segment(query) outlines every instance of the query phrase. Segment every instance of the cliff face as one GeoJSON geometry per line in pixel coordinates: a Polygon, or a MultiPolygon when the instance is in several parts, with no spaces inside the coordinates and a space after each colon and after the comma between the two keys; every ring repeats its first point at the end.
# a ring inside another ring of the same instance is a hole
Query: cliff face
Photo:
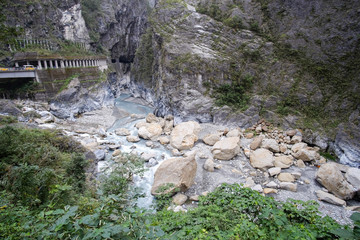
{"type": "MultiPolygon", "coordinates": [[[[359,15],[360,3],[356,1],[341,3],[334,1],[318,1],[311,3],[304,1],[229,0],[225,1],[164,1],[160,0],[155,6],[149,18],[149,27],[143,36],[131,69],[131,76],[134,92],[152,101],[156,106],[158,115],[174,114],[179,121],[193,119],[203,122],[225,123],[243,127],[249,126],[263,117],[285,127],[296,127],[312,129],[311,134],[305,135],[309,142],[315,144],[328,141],[328,137],[334,139],[335,135],[351,137],[346,130],[358,126],[358,122],[352,120],[357,119],[360,99],[360,65],[357,56],[359,52],[359,15]],[[231,99],[236,99],[242,104],[235,104],[231,99]],[[337,128],[339,123],[343,123],[344,128],[337,128]]],[[[345,151],[339,149],[341,144],[335,143],[334,147],[341,156],[345,151]]],[[[357,153],[346,158],[354,160],[357,153]]]]}
{"type": "Polygon", "coordinates": [[[16,26],[24,29],[23,37],[31,39],[53,39],[79,41],[77,42],[89,43],[90,38],[81,11],[81,5],[79,0],[55,1],[48,0],[46,1],[34,1],[16,0],[12,1],[8,0],[4,0],[2,4],[4,6],[1,10],[1,14],[6,17],[5,24],[12,26],[16,26]]]}

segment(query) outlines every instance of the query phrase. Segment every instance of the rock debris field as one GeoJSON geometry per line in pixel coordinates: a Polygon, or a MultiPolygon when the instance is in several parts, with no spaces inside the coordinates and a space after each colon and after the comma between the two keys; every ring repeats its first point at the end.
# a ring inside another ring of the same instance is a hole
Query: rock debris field
{"type": "MultiPolygon", "coordinates": [[[[316,146],[310,146],[302,140],[302,131],[297,129],[280,129],[263,120],[248,129],[232,128],[206,123],[199,124],[193,121],[183,122],[174,126],[174,118],[170,115],[163,118],[157,117],[151,113],[146,116],[131,114],[114,106],[91,112],[85,114],[74,121],[61,120],[54,117],[49,111],[47,104],[28,101],[18,103],[7,102],[6,108],[2,107],[3,111],[16,116],[21,121],[34,126],[47,129],[61,129],[67,134],[72,136],[80,142],[92,155],[96,162],[104,160],[106,155],[110,155],[114,162],[121,151],[126,151],[121,147],[125,144],[133,144],[129,149],[143,158],[146,166],[156,168],[151,188],[151,194],[155,196],[164,193],[173,193],[173,205],[169,210],[184,211],[196,205],[200,195],[205,195],[213,190],[222,183],[238,183],[264,194],[283,201],[289,198],[307,201],[312,200],[318,201],[320,205],[319,210],[324,214],[328,215],[343,224],[350,223],[349,218],[353,211],[360,211],[359,197],[360,189],[360,169],[347,166],[326,159],[320,155],[320,148],[316,146]],[[112,132],[107,131],[117,119],[128,117],[131,124],[133,120],[137,132],[121,127],[112,132]],[[155,155],[152,151],[161,146],[168,150],[172,156],[168,157],[155,155]],[[106,140],[108,135],[115,135],[123,137],[121,141],[113,142],[106,140]],[[137,143],[144,140],[146,148],[141,151],[137,150],[137,143]]],[[[92,168],[92,172],[96,174],[96,170],[92,168]]]]}

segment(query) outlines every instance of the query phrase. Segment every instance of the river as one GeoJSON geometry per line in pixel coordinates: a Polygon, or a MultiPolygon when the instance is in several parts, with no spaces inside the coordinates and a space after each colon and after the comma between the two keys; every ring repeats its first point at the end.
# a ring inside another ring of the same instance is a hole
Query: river
{"type": "MultiPolygon", "coordinates": [[[[155,155],[155,164],[157,165],[152,166],[148,163],[144,164],[146,170],[142,176],[138,175],[133,176],[134,186],[141,188],[140,192],[144,197],[139,198],[136,203],[140,207],[147,208],[151,208],[154,198],[150,192],[154,178],[154,174],[159,165],[158,163],[165,159],[169,158],[171,155],[169,150],[165,147],[157,142],[153,143],[154,147],[150,148],[145,145],[148,140],[141,139],[138,143],[132,143],[127,141],[125,136],[119,136],[114,133],[117,128],[127,128],[133,136],[138,136],[138,130],[135,126],[136,123],[143,121],[147,114],[152,113],[154,108],[130,101],[131,97],[129,94],[122,94],[115,100],[115,106],[122,111],[126,112],[125,116],[116,120],[114,124],[109,128],[107,130],[107,136],[104,140],[111,142],[121,143],[121,152],[126,153],[132,153],[136,152],[137,154],[146,153],[150,153],[155,155]],[[142,118],[135,118],[130,115],[134,114],[142,118]]],[[[103,169],[110,166],[114,163],[111,157],[113,151],[109,151],[106,156],[105,161],[100,161],[98,164],[98,172],[103,172],[103,169]]]]}

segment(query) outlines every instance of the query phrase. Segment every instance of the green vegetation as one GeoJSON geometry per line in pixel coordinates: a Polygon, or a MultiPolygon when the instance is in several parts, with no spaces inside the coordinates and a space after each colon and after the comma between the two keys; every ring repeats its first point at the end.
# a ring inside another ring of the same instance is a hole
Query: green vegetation
{"type": "Polygon", "coordinates": [[[97,30],[98,29],[98,25],[97,18],[102,15],[101,8],[101,0],[83,0],[81,1],[82,7],[82,15],[85,21],[87,27],[90,31],[90,37],[93,42],[98,42],[100,36],[97,30]]]}
{"type": "Polygon", "coordinates": [[[7,44],[11,44],[14,43],[15,39],[23,33],[23,29],[21,28],[8,26],[5,22],[6,20],[7,11],[6,9],[9,2],[8,0],[4,0],[0,2],[0,30],[1,28],[0,35],[0,50],[5,50],[1,48],[5,47],[7,44]]]}
{"type": "Polygon", "coordinates": [[[233,76],[232,80],[233,80],[232,84],[224,84],[214,88],[213,96],[216,100],[215,101],[215,105],[222,106],[226,105],[234,109],[244,111],[247,107],[248,103],[250,99],[249,92],[253,84],[253,77],[250,75],[245,75],[245,77],[241,77],[240,73],[236,73],[237,76],[233,76]]]}
{"type": "Polygon", "coordinates": [[[236,29],[243,29],[244,27],[242,21],[239,16],[231,16],[231,9],[236,8],[242,9],[242,6],[241,2],[234,0],[233,3],[226,7],[228,8],[228,9],[224,11],[219,7],[219,3],[216,2],[216,0],[212,0],[212,1],[204,3],[200,3],[197,7],[197,12],[207,15],[216,20],[221,22],[230,27],[236,29]]]}
{"type": "Polygon", "coordinates": [[[63,83],[63,84],[59,90],[59,92],[61,92],[66,89],[68,88],[68,86],[72,80],[79,77],[81,75],[79,74],[75,74],[62,81],[63,83]]]}
{"type": "Polygon", "coordinates": [[[320,217],[317,209],[318,205],[313,201],[304,202],[290,199],[285,202],[278,202],[269,197],[264,197],[258,193],[248,188],[243,188],[236,184],[232,185],[224,184],[205,197],[201,197],[198,207],[190,210],[186,213],[175,213],[171,211],[164,210],[157,213],[152,220],[152,225],[160,227],[165,232],[164,239],[334,239],[335,235],[329,231],[334,231],[340,227],[334,220],[328,217],[320,217]]]}
{"type": "Polygon", "coordinates": [[[11,123],[16,123],[17,121],[17,119],[15,117],[11,116],[0,115],[0,126],[4,125],[13,124],[11,123]]]}
{"type": "Polygon", "coordinates": [[[84,184],[85,178],[83,170],[85,166],[85,161],[81,154],[81,150],[80,146],[70,139],[63,136],[56,132],[26,129],[11,127],[0,128],[0,190],[6,190],[8,196],[12,203],[19,202],[30,207],[37,207],[41,205],[55,205],[62,206],[62,203],[69,202],[72,194],[82,192],[84,184]]]}
{"type": "Polygon", "coordinates": [[[353,225],[354,225],[353,229],[346,228],[341,228],[334,230],[330,231],[334,234],[338,236],[342,239],[347,240],[360,239],[360,213],[357,212],[351,215],[350,219],[353,220],[353,225]]]}

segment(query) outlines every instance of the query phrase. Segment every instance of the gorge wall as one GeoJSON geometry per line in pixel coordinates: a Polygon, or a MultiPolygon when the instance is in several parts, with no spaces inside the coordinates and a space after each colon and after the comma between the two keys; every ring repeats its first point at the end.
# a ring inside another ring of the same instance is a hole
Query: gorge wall
{"type": "Polygon", "coordinates": [[[109,74],[107,86],[115,96],[121,92],[121,88],[128,88],[137,96],[141,96],[154,105],[158,115],[173,114],[177,122],[187,120],[219,123],[243,127],[249,127],[262,118],[284,127],[296,127],[307,130],[303,132],[304,138],[308,143],[318,145],[325,149],[330,146],[344,162],[356,163],[360,155],[360,105],[360,65],[358,60],[360,31],[360,2],[353,0],[344,2],[322,0],[314,2],[303,1],[265,0],[156,0],[115,0],[67,1],[60,3],[16,0],[8,8],[7,24],[24,27],[26,36],[51,37],[87,42],[93,50],[107,52],[111,59],[113,71],[109,74]]]}

